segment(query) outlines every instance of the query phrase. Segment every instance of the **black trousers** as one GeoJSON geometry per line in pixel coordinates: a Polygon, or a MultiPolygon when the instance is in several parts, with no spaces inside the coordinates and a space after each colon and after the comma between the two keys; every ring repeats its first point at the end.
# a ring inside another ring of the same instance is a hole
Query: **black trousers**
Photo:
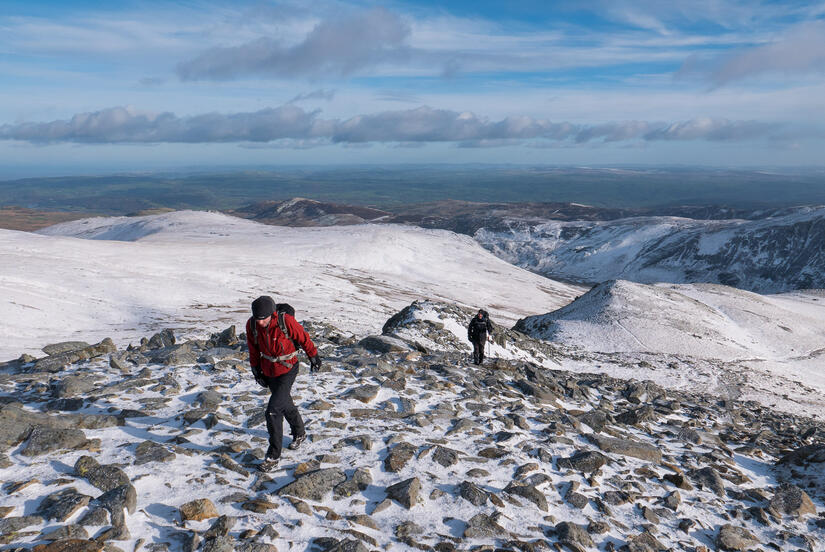
{"type": "Polygon", "coordinates": [[[484,356],[486,340],[486,335],[484,334],[473,341],[473,362],[476,364],[480,364],[484,361],[484,356]]]}
{"type": "Polygon", "coordinates": [[[270,446],[274,457],[279,458],[283,447],[283,420],[286,419],[290,427],[292,438],[301,435],[305,432],[304,423],[301,416],[290,395],[291,389],[299,370],[297,362],[290,371],[282,375],[266,379],[271,394],[266,411],[266,420],[270,446]]]}

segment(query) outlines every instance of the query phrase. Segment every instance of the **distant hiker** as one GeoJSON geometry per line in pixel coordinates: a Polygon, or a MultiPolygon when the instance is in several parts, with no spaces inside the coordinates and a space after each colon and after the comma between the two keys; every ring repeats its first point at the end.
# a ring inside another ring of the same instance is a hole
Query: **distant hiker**
{"type": "Polygon", "coordinates": [[[250,365],[257,382],[272,391],[266,410],[266,420],[269,437],[269,446],[264,460],[260,466],[261,471],[269,471],[276,468],[282,453],[283,419],[287,419],[293,440],[288,447],[296,450],[306,438],[305,427],[301,416],[289,393],[299,371],[297,355],[299,345],[309,357],[311,371],[316,372],[321,368],[321,359],[315,346],[305,330],[288,311],[292,307],[279,309],[271,296],[261,296],[252,302],[252,317],[247,321],[246,330],[250,365]]]}
{"type": "Polygon", "coordinates": [[[468,338],[473,344],[473,362],[478,365],[482,364],[484,359],[484,349],[488,336],[492,336],[492,325],[489,319],[487,311],[480,309],[471,321],[468,327],[468,338]]]}

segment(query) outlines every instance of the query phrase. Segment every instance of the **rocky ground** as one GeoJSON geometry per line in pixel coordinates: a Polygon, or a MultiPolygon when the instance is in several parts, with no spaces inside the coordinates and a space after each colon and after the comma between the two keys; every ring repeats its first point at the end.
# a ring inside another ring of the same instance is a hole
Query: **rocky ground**
{"type": "Polygon", "coordinates": [[[133,550],[275,551],[456,550],[627,550],[631,552],[675,550],[823,550],[825,538],[825,450],[823,425],[755,404],[663,388],[651,383],[549,369],[553,346],[513,332],[498,332],[499,346],[521,351],[510,359],[497,355],[480,368],[468,363],[465,354],[452,352],[445,328],[409,315],[422,305],[413,305],[385,324],[384,333],[358,341],[327,325],[307,325],[324,358],[324,372],[299,376],[293,394],[308,423],[309,439],[298,452],[286,450],[279,471],[264,475],[255,470],[266,449],[263,410],[268,394],[256,385],[245,364],[245,344],[231,328],[206,340],[178,342],[169,330],[121,351],[109,339],[94,345],[76,342],[45,347],[43,358],[23,357],[0,367],[0,549],[52,551],[133,550]],[[523,358],[532,349],[542,360],[538,364],[523,358]]]}

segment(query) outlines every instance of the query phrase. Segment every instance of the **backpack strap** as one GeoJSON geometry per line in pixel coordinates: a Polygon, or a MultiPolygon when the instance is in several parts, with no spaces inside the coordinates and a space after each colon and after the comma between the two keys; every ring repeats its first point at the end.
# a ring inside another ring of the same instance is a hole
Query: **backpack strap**
{"type": "Polygon", "coordinates": [[[252,337],[257,346],[257,343],[258,334],[257,325],[253,317],[250,317],[248,322],[252,329],[252,337]]]}
{"type": "Polygon", "coordinates": [[[296,352],[300,350],[300,344],[290,335],[289,330],[285,322],[285,311],[278,311],[277,314],[278,323],[279,327],[283,333],[293,344],[296,350],[296,352]]]}

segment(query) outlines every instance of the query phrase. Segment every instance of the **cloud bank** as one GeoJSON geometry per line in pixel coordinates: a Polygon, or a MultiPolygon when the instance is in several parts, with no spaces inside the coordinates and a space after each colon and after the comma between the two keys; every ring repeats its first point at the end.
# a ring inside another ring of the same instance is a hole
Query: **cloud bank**
{"type": "Polygon", "coordinates": [[[381,7],[347,17],[322,21],[298,45],[286,46],[273,38],[262,37],[238,46],[212,48],[193,59],[179,63],[177,67],[177,74],[183,81],[206,80],[226,80],[247,76],[288,77],[311,77],[348,76],[360,69],[384,63],[396,63],[405,61],[410,56],[410,50],[406,43],[411,31],[409,26],[398,16],[381,7]]]}
{"type": "MultiPolygon", "coordinates": [[[[70,119],[36,123],[7,124],[0,126],[0,140],[13,140],[41,144],[66,142],[96,144],[275,142],[280,140],[304,144],[430,143],[454,142],[464,146],[486,147],[512,144],[527,140],[564,141],[581,144],[595,142],[708,140],[713,141],[741,141],[760,138],[793,139],[795,130],[787,124],[707,118],[699,118],[678,122],[627,121],[590,125],[556,122],[524,116],[513,116],[495,121],[471,113],[424,107],[356,116],[348,119],[323,119],[318,111],[307,111],[291,103],[279,107],[232,114],[211,113],[182,117],[169,113],[148,113],[125,107],[116,107],[90,113],[77,114],[70,119]]],[[[799,136],[811,136],[800,129],[799,136]]]]}

